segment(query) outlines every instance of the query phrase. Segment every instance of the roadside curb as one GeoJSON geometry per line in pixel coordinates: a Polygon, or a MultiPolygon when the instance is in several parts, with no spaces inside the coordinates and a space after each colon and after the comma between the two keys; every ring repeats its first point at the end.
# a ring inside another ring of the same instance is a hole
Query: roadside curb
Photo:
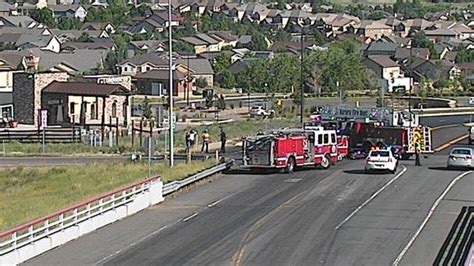
{"type": "Polygon", "coordinates": [[[452,140],[434,149],[435,152],[439,152],[458,142],[462,141],[468,138],[470,136],[467,134],[465,134],[452,140]]]}

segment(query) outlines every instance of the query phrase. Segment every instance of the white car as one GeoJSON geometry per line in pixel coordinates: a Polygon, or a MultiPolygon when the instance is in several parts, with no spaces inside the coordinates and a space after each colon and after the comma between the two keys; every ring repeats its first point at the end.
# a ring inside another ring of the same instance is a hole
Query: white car
{"type": "Polygon", "coordinates": [[[379,170],[382,171],[388,171],[391,173],[395,173],[398,165],[398,161],[390,149],[379,149],[375,150],[371,150],[369,154],[366,159],[365,170],[367,172],[379,170]]]}
{"type": "Polygon", "coordinates": [[[253,106],[252,108],[251,106],[250,113],[249,111],[250,116],[254,117],[255,116],[268,116],[275,112],[272,110],[267,110],[262,106],[253,106]]]}
{"type": "Polygon", "coordinates": [[[448,158],[447,164],[447,168],[449,169],[456,168],[473,168],[474,166],[474,162],[473,158],[474,154],[474,150],[472,148],[468,147],[456,147],[452,149],[448,158]]]}

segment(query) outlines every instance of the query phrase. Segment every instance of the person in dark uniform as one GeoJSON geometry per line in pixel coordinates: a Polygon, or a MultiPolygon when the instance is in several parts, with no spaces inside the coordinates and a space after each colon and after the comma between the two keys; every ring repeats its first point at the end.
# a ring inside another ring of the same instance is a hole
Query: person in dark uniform
{"type": "Polygon", "coordinates": [[[225,147],[227,139],[226,134],[223,129],[222,127],[220,133],[221,149],[221,153],[225,153],[225,147]]]}
{"type": "Polygon", "coordinates": [[[419,143],[418,142],[415,146],[415,166],[421,166],[420,157],[421,148],[419,143]]]}

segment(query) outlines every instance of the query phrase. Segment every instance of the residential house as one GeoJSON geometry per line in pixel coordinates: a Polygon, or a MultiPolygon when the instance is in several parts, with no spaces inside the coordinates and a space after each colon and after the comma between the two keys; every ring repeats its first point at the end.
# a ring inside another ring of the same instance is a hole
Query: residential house
{"type": "Polygon", "coordinates": [[[19,38],[16,42],[16,46],[23,50],[26,50],[34,48],[40,48],[40,49],[53,52],[58,53],[61,51],[61,42],[58,37],[54,36],[43,36],[23,34],[19,38]]]}
{"type": "Polygon", "coordinates": [[[400,47],[396,48],[394,59],[398,62],[403,64],[410,60],[411,57],[421,58],[425,60],[429,60],[430,58],[430,50],[427,48],[411,48],[400,47]]]}
{"type": "Polygon", "coordinates": [[[450,30],[458,34],[455,35],[457,36],[453,36],[451,37],[462,39],[460,40],[465,40],[474,37],[474,30],[462,22],[450,21],[437,21],[433,26],[428,29],[431,30],[450,30]]]}
{"type": "Polygon", "coordinates": [[[206,52],[217,52],[221,50],[224,45],[224,40],[219,37],[216,35],[200,33],[190,37],[184,37],[180,39],[189,45],[193,46],[194,50],[195,53],[198,54],[206,52]]]}
{"type": "Polygon", "coordinates": [[[8,3],[9,2],[3,1],[1,2],[0,3],[0,16],[9,16],[11,15],[13,10],[14,10],[14,6],[13,6],[8,3]]]}
{"type": "Polygon", "coordinates": [[[67,51],[72,52],[78,50],[104,50],[108,52],[109,51],[115,51],[116,47],[114,43],[108,43],[102,42],[104,43],[83,42],[66,42],[61,44],[61,51],[67,51]]]}
{"type": "Polygon", "coordinates": [[[30,54],[39,57],[39,69],[50,72],[65,72],[71,75],[80,75],[86,73],[94,72],[99,70],[105,68],[104,63],[108,50],[102,49],[76,49],[65,52],[57,53],[36,48],[24,52],[26,55],[30,54]]]}
{"type": "Polygon", "coordinates": [[[232,49],[233,54],[232,54],[230,58],[231,60],[231,64],[234,64],[235,62],[244,58],[246,54],[250,52],[250,50],[246,48],[239,48],[235,49],[232,49]]]}
{"type": "Polygon", "coordinates": [[[251,2],[253,3],[242,3],[236,6],[229,10],[228,15],[231,18],[236,22],[242,21],[244,17],[250,20],[251,21],[255,20],[255,21],[259,22],[266,18],[267,13],[268,14],[269,10],[266,6],[260,3],[256,2],[251,2]]]}
{"type": "Polygon", "coordinates": [[[71,41],[75,41],[79,39],[86,38],[87,38],[87,40],[92,42],[94,38],[110,39],[110,34],[106,31],[105,30],[99,31],[94,31],[88,30],[90,31],[78,30],[66,30],[52,29],[50,30],[52,34],[58,37],[61,42],[71,41]]]}
{"type": "Polygon", "coordinates": [[[77,18],[82,21],[84,21],[87,15],[88,11],[81,5],[52,5],[47,7],[53,12],[53,16],[56,17],[77,18]]]}
{"type": "Polygon", "coordinates": [[[389,56],[369,56],[369,57],[363,60],[363,64],[367,67],[371,69],[377,74],[378,78],[386,79],[390,79],[401,76],[401,69],[399,64],[392,60],[391,60],[389,56]]]}
{"type": "Polygon", "coordinates": [[[380,22],[371,20],[361,20],[359,23],[349,26],[349,32],[353,32],[359,35],[376,40],[379,39],[384,36],[389,36],[393,35],[393,31],[391,27],[380,22]]]}
{"type": "Polygon", "coordinates": [[[342,14],[328,13],[320,13],[316,14],[315,13],[314,22],[315,27],[321,32],[325,32],[326,37],[334,37],[347,31],[351,25],[359,23],[360,19],[356,17],[346,14],[340,13],[342,14]]]}
{"type": "Polygon", "coordinates": [[[448,29],[436,29],[432,30],[425,30],[424,32],[427,38],[432,41],[435,42],[447,41],[451,39],[451,38],[460,39],[461,34],[458,32],[454,30],[448,29]]]}
{"type": "MultiPolygon", "coordinates": [[[[139,21],[134,25],[130,27],[127,31],[132,34],[136,34],[151,33],[155,31],[161,32],[168,28],[168,16],[167,12],[157,12],[153,14],[146,17],[139,21]]],[[[179,14],[172,13],[171,20],[171,26],[178,26],[182,24],[184,17],[179,14]]]]}
{"type": "Polygon", "coordinates": [[[10,118],[14,118],[13,105],[13,74],[16,73],[23,72],[28,68],[27,61],[25,57],[14,52],[1,52],[0,55],[0,114],[2,115],[6,114],[10,118]]]}
{"type": "Polygon", "coordinates": [[[65,72],[56,72],[54,73],[48,72],[42,73],[13,73],[13,93],[12,100],[13,98],[14,116],[19,123],[38,126],[38,110],[41,109],[41,91],[53,81],[68,81],[69,75],[65,72]]]}
{"type": "Polygon", "coordinates": [[[41,23],[37,22],[30,17],[26,16],[1,16],[0,19],[0,27],[16,27],[33,29],[34,28],[42,28],[44,27],[41,23]]]}
{"type": "Polygon", "coordinates": [[[461,74],[461,70],[456,65],[451,62],[443,60],[439,61],[427,60],[423,60],[420,62],[415,61],[412,66],[414,79],[419,82],[423,76],[427,78],[432,81],[442,80],[447,79],[453,79],[461,74]]]}
{"type": "Polygon", "coordinates": [[[48,125],[68,125],[73,124],[84,125],[113,125],[117,124],[126,126],[130,120],[131,112],[129,102],[130,91],[118,84],[100,84],[88,82],[77,82],[53,81],[41,90],[41,108],[48,110],[48,125]]]}
{"type": "Polygon", "coordinates": [[[434,24],[435,23],[424,19],[420,19],[418,18],[416,19],[409,19],[405,20],[402,22],[405,27],[406,31],[405,34],[407,35],[411,32],[416,32],[423,31],[433,26],[434,24]]]}
{"type": "Polygon", "coordinates": [[[214,71],[211,64],[209,60],[201,58],[184,58],[180,59],[176,59],[175,62],[177,64],[176,69],[181,72],[187,74],[190,69],[190,75],[194,80],[199,79],[203,79],[207,82],[207,86],[211,87],[214,86],[214,71]]]}
{"type": "Polygon", "coordinates": [[[244,71],[250,67],[253,61],[258,60],[260,59],[252,58],[244,58],[234,62],[229,68],[230,71],[234,76],[244,71]]]}
{"type": "Polygon", "coordinates": [[[459,69],[463,75],[468,76],[473,75],[474,73],[474,62],[468,62],[466,63],[457,63],[456,65],[459,69]]]}
{"type": "Polygon", "coordinates": [[[133,41],[129,42],[127,47],[128,51],[128,58],[134,57],[135,55],[151,53],[156,53],[156,52],[160,53],[164,51],[165,50],[165,46],[162,41],[154,40],[146,40],[144,41],[133,41]]]}
{"type": "Polygon", "coordinates": [[[168,69],[169,62],[167,56],[160,56],[153,53],[147,54],[141,54],[125,60],[116,65],[119,74],[123,75],[134,76],[140,73],[145,73],[157,69],[168,69]]]}
{"type": "Polygon", "coordinates": [[[82,25],[81,30],[90,31],[105,31],[108,33],[114,34],[116,32],[116,28],[111,24],[109,23],[91,22],[87,22],[82,25]]]}
{"type": "Polygon", "coordinates": [[[373,42],[368,45],[364,45],[362,48],[363,54],[368,57],[369,56],[383,55],[390,56],[390,57],[395,56],[395,52],[398,47],[398,44],[388,43],[377,42],[373,42]]]}
{"type": "MultiPolygon", "coordinates": [[[[136,80],[135,85],[137,91],[136,93],[140,95],[163,96],[169,96],[169,69],[156,69],[143,73],[139,73],[133,78],[136,80]]],[[[186,82],[186,76],[184,73],[175,70],[173,73],[173,96],[182,97],[184,98],[184,95],[186,91],[186,86],[188,86],[186,82]]],[[[192,88],[192,83],[188,85],[192,88]]]]}
{"type": "Polygon", "coordinates": [[[404,77],[401,71],[400,65],[392,60],[387,56],[371,56],[364,60],[363,59],[363,64],[370,69],[374,71],[377,75],[379,79],[379,84],[383,90],[388,92],[401,91],[406,91],[410,89],[412,83],[410,78],[404,77]]]}
{"type": "Polygon", "coordinates": [[[219,43],[220,47],[219,49],[221,50],[226,47],[234,47],[237,45],[238,41],[238,36],[233,35],[231,31],[209,31],[207,34],[212,38],[220,41],[219,43]]]}
{"type": "Polygon", "coordinates": [[[293,23],[301,26],[303,25],[307,25],[309,20],[310,21],[314,21],[317,17],[313,14],[309,13],[299,10],[286,10],[282,12],[281,12],[274,17],[273,22],[281,25],[281,28],[286,28],[289,23],[293,22],[293,23]]]}
{"type": "Polygon", "coordinates": [[[402,21],[395,18],[386,18],[378,20],[378,22],[386,25],[392,28],[393,33],[397,36],[404,37],[406,37],[407,32],[406,29],[405,24],[402,23],[402,21]]]}

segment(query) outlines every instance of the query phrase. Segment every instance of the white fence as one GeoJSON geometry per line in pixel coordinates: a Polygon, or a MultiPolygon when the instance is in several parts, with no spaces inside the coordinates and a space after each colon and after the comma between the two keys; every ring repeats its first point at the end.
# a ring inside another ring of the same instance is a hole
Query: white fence
{"type": "Polygon", "coordinates": [[[164,200],[163,196],[168,195],[187,185],[222,171],[233,166],[234,160],[215,166],[178,181],[174,181],[163,186],[158,176],[134,183],[57,212],[51,214],[4,232],[0,234],[0,265],[9,264],[17,264],[28,260],[38,255],[106,225],[126,217],[164,200]]]}

